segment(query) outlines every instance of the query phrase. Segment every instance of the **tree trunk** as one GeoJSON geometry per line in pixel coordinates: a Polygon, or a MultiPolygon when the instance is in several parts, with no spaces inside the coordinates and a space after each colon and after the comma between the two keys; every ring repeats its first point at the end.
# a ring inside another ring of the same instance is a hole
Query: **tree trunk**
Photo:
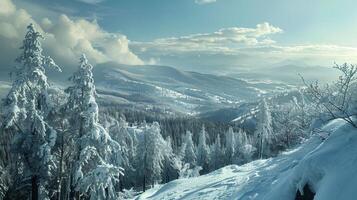
{"type": "Polygon", "coordinates": [[[143,192],[145,192],[146,188],[146,176],[144,174],[143,181],[143,192]]]}
{"type": "Polygon", "coordinates": [[[57,192],[57,199],[60,200],[61,198],[62,187],[63,173],[63,164],[64,148],[64,137],[62,132],[61,137],[61,150],[60,154],[59,171],[58,186],[57,190],[58,194],[57,192]]]}
{"type": "Polygon", "coordinates": [[[31,179],[32,188],[32,192],[31,194],[32,200],[39,200],[39,196],[38,192],[39,194],[38,183],[38,179],[37,175],[33,175],[31,179]]]}
{"type": "Polygon", "coordinates": [[[264,149],[263,144],[263,135],[261,135],[260,138],[260,147],[259,151],[260,149],[259,154],[259,159],[262,159],[263,157],[263,147],[264,149]]]}

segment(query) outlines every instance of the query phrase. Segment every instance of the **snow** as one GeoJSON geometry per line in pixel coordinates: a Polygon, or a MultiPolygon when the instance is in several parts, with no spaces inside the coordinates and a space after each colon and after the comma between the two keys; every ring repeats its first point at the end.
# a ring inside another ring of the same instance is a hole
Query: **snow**
{"type": "Polygon", "coordinates": [[[227,166],[206,175],[198,177],[176,180],[166,184],[157,186],[147,191],[136,198],[138,200],[145,199],[160,200],[187,199],[191,200],[202,199],[219,199],[223,200],[242,199],[242,200],[255,199],[278,200],[276,199],[291,200],[295,199],[296,191],[301,190],[307,184],[316,193],[315,200],[336,200],[353,199],[357,194],[355,188],[357,184],[357,175],[356,171],[357,163],[357,130],[341,120],[334,120],[320,129],[330,135],[326,140],[318,135],[314,135],[304,143],[296,148],[281,154],[277,157],[263,160],[258,160],[241,166],[233,165],[227,166]]]}

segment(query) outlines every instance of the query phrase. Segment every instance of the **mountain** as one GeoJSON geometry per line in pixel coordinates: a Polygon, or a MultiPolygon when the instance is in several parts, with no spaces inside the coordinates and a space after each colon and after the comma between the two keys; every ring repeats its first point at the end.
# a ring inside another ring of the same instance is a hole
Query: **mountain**
{"type": "MultiPolygon", "coordinates": [[[[219,108],[211,111],[200,113],[198,116],[202,119],[215,122],[216,121],[221,122],[238,124],[239,126],[244,128],[245,130],[249,130],[253,132],[255,130],[257,114],[259,113],[259,99],[255,100],[257,101],[245,102],[237,106],[228,108],[219,108]]],[[[270,96],[265,99],[273,110],[275,105],[282,105],[289,104],[295,100],[299,102],[301,101],[301,93],[295,89],[291,89],[291,90],[270,95],[270,96]]]]}
{"type": "Polygon", "coordinates": [[[277,91],[282,91],[292,87],[281,83],[265,82],[253,83],[227,76],[221,76],[209,74],[203,74],[195,72],[181,71],[173,67],[148,65],[140,66],[130,66],[113,63],[106,63],[95,66],[94,71],[97,88],[100,94],[104,95],[108,99],[116,99],[121,103],[136,107],[140,106],[141,109],[153,109],[153,107],[164,109],[168,112],[181,113],[191,115],[195,115],[199,113],[215,110],[219,108],[225,108],[237,106],[244,102],[255,100],[263,95],[269,95],[277,91]]]}
{"type": "MultiPolygon", "coordinates": [[[[125,108],[150,111],[158,110],[164,114],[174,114],[195,115],[208,112],[217,112],[217,110],[222,109],[226,112],[231,108],[235,108],[246,102],[255,101],[262,96],[269,96],[293,87],[282,83],[268,82],[250,82],[228,76],[224,76],[185,71],[182,71],[172,67],[166,66],[142,65],[138,66],[124,65],[110,62],[94,66],[93,71],[97,90],[99,95],[99,101],[103,103],[112,103],[125,108]]],[[[53,85],[63,88],[68,86],[71,82],[63,81],[63,76],[58,76],[58,72],[55,76],[50,73],[49,78],[53,85]]],[[[3,80],[0,84],[0,97],[4,97],[9,88],[9,83],[3,80]]],[[[237,115],[233,112],[231,116],[236,117],[237,115]]]]}
{"type": "Polygon", "coordinates": [[[282,65],[272,66],[268,67],[259,69],[253,69],[239,72],[231,76],[244,79],[255,80],[266,80],[266,81],[270,80],[283,82],[287,84],[297,84],[301,85],[302,81],[300,75],[304,77],[305,80],[309,81],[313,81],[318,80],[321,82],[328,82],[332,80],[336,80],[338,75],[338,71],[332,67],[314,66],[307,65],[286,64],[282,65]],[[323,72],[323,76],[321,75],[323,72]]]}
{"type": "Polygon", "coordinates": [[[334,200],[338,199],[345,200],[355,199],[357,192],[355,189],[357,182],[357,175],[355,171],[357,164],[355,157],[357,151],[356,147],[357,143],[357,129],[342,120],[334,120],[322,127],[320,132],[316,133],[308,140],[299,146],[289,151],[283,153],[277,157],[264,160],[259,160],[240,166],[232,165],[224,167],[209,174],[193,178],[175,180],[166,184],[157,186],[145,192],[136,198],[138,200],[145,199],[150,200],[183,199],[187,200],[210,199],[230,200],[234,199],[241,200],[281,200],[307,199],[324,200],[334,200]]]}

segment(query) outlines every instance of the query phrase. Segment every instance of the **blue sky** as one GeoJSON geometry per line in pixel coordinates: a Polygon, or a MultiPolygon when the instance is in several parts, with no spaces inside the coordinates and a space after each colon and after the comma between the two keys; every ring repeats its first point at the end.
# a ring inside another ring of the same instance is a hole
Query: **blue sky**
{"type": "MultiPolygon", "coordinates": [[[[280,42],[294,43],[309,42],[332,42],[346,45],[349,44],[357,45],[357,13],[354,9],[357,3],[352,0],[301,0],[297,1],[275,0],[270,1],[256,0],[218,0],[212,3],[199,4],[192,0],[85,0],[81,1],[67,0],[56,1],[40,0],[26,0],[27,4],[39,5],[60,13],[64,13],[71,16],[91,18],[96,18],[101,26],[106,30],[113,32],[120,32],[126,35],[133,40],[143,41],[147,41],[162,37],[180,36],[189,34],[198,33],[212,32],[225,27],[251,27],[263,22],[267,22],[281,28],[287,33],[278,37],[280,42]]],[[[19,3],[24,0],[18,0],[19,3]]]]}
{"type": "MultiPolygon", "coordinates": [[[[151,64],[170,65],[180,68],[201,71],[218,71],[254,67],[264,67],[289,62],[295,64],[320,65],[329,66],[335,62],[357,62],[357,13],[354,9],[356,4],[353,0],[301,0],[297,1],[277,0],[266,1],[262,0],[86,0],[63,0],[59,1],[37,0],[1,0],[4,5],[17,7],[11,13],[0,7],[6,15],[0,16],[0,21],[15,27],[18,35],[23,31],[12,18],[23,8],[30,18],[21,18],[24,22],[33,21],[48,35],[50,42],[45,42],[45,47],[65,65],[73,64],[80,50],[88,54],[90,59],[95,63],[111,61],[127,64],[151,64]],[[57,48],[67,49],[67,57],[61,52],[57,48]],[[76,35],[60,32],[65,30],[81,34],[76,35]]],[[[11,30],[4,29],[3,36],[11,30]]]]}

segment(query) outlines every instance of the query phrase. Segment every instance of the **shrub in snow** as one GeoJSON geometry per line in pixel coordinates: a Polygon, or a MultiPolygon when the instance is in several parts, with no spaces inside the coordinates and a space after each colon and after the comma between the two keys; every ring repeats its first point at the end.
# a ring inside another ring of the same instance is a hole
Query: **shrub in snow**
{"type": "Polygon", "coordinates": [[[202,169],[202,167],[200,166],[195,166],[191,167],[189,163],[185,163],[182,167],[180,171],[179,178],[187,178],[200,176],[200,172],[202,169]]]}

